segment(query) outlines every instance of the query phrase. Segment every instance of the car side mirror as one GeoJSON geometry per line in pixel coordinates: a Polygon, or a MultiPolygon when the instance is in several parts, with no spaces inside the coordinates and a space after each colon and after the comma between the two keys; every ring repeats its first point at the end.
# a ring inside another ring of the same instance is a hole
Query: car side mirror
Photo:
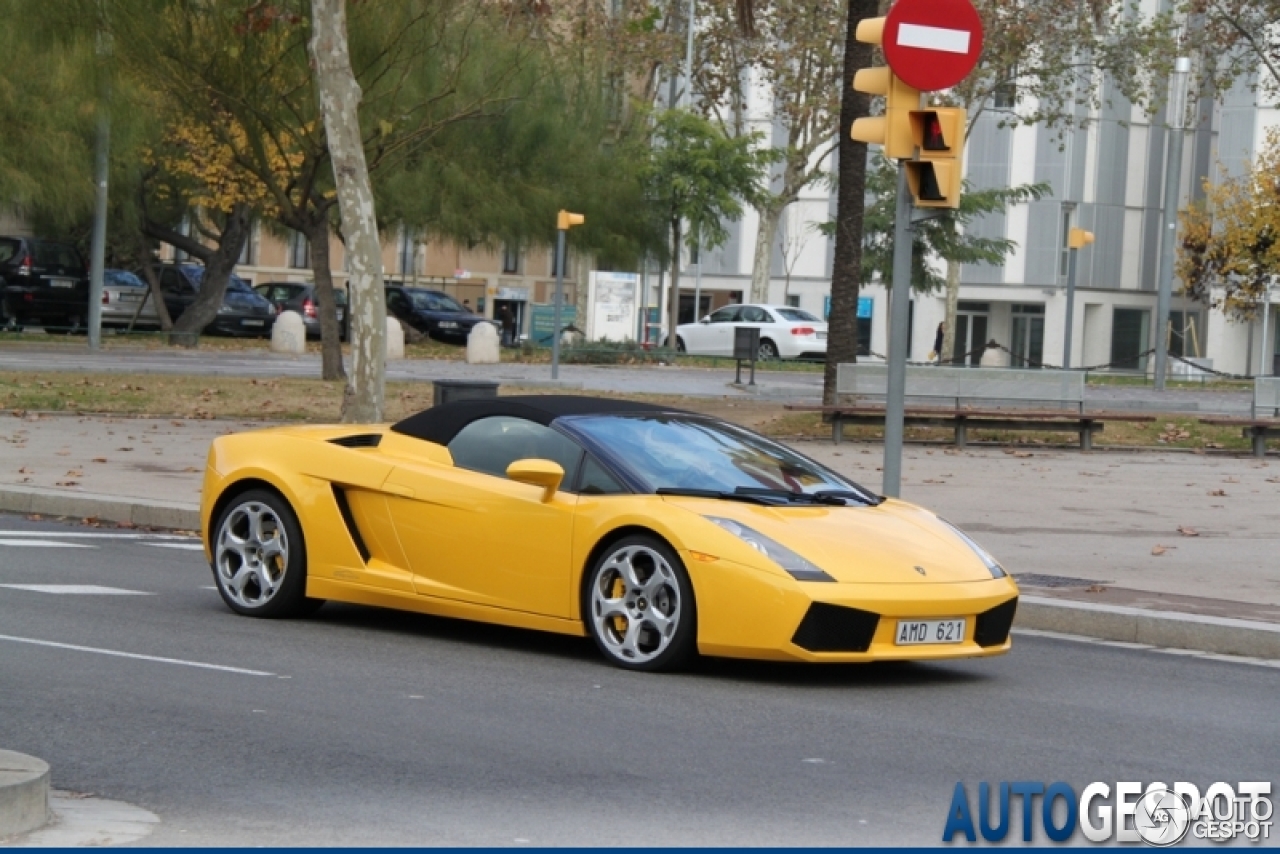
{"type": "Polygon", "coordinates": [[[710,316],[708,315],[702,317],[699,322],[703,324],[707,324],[710,323],[710,316]]]}
{"type": "Polygon", "coordinates": [[[544,488],[543,502],[549,502],[557,491],[564,477],[564,469],[557,463],[551,460],[530,458],[513,461],[506,469],[506,474],[509,479],[520,482],[544,488]]]}

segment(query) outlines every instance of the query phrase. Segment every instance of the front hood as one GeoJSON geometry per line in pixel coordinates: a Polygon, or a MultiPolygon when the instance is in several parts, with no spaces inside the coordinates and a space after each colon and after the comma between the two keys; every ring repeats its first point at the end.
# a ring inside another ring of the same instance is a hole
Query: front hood
{"type": "Polygon", "coordinates": [[[905,502],[888,500],[877,506],[764,507],[732,501],[670,497],[666,499],[702,516],[720,516],[746,525],[801,554],[839,582],[905,583],[909,584],[983,581],[992,579],[991,572],[967,543],[931,512],[905,502]]]}

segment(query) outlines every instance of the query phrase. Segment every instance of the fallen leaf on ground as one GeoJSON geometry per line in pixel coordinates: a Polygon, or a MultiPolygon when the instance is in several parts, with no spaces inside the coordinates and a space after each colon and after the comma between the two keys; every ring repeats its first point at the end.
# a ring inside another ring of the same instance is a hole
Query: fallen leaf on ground
{"type": "Polygon", "coordinates": [[[1197,537],[1201,534],[1193,528],[1186,526],[1178,526],[1177,530],[1181,535],[1189,537],[1197,537]]]}
{"type": "Polygon", "coordinates": [[[1094,584],[1085,589],[1085,592],[1090,593],[1097,593],[1104,592],[1107,588],[1102,585],[1094,584]]]}
{"type": "Polygon", "coordinates": [[[1164,554],[1169,548],[1161,545],[1157,545],[1152,548],[1151,554],[1154,556],[1159,556],[1164,554]]]}
{"type": "Polygon", "coordinates": [[[26,467],[21,467],[17,470],[19,474],[29,474],[34,473],[32,470],[26,467]]]}
{"type": "Polygon", "coordinates": [[[1228,494],[1224,491],[1226,490],[1219,489],[1215,490],[1211,490],[1207,493],[1209,496],[1220,497],[1224,497],[1228,494]]]}
{"type": "Polygon", "coordinates": [[[102,457],[92,458],[92,462],[97,463],[104,463],[108,462],[107,458],[102,457]]]}
{"type": "Polygon", "coordinates": [[[66,481],[60,481],[56,482],[55,486],[78,486],[80,482],[72,480],[68,480],[66,481]]]}
{"type": "Polygon", "coordinates": [[[116,450],[122,452],[129,452],[133,450],[133,448],[131,447],[121,447],[116,450]]]}

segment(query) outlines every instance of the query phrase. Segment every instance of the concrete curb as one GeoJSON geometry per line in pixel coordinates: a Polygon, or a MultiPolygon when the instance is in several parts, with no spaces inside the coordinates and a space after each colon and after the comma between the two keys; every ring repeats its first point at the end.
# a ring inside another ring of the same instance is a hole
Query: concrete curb
{"type": "Polygon", "coordinates": [[[1213,653],[1268,659],[1280,659],[1280,624],[1168,611],[1157,611],[1126,606],[1097,604],[1024,595],[1020,598],[1015,621],[1015,627],[1049,631],[1168,648],[1198,650],[1213,653]]]}
{"type": "Polygon", "coordinates": [[[189,530],[200,530],[199,505],[131,498],[37,487],[0,486],[0,511],[27,514],[39,514],[52,516],[93,517],[106,521],[131,523],[137,526],[189,530]]]}
{"type": "Polygon", "coordinates": [[[12,751],[0,750],[0,839],[25,833],[43,826],[49,821],[49,793],[50,771],[48,764],[39,759],[12,751]]]}

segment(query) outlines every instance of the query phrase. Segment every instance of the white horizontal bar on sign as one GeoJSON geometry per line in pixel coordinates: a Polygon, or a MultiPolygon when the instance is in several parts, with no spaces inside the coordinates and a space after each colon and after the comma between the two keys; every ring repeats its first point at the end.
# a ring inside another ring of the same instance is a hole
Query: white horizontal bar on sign
{"type": "Polygon", "coordinates": [[[897,42],[898,46],[962,54],[968,54],[971,35],[969,31],[902,23],[898,26],[897,42]]]}

